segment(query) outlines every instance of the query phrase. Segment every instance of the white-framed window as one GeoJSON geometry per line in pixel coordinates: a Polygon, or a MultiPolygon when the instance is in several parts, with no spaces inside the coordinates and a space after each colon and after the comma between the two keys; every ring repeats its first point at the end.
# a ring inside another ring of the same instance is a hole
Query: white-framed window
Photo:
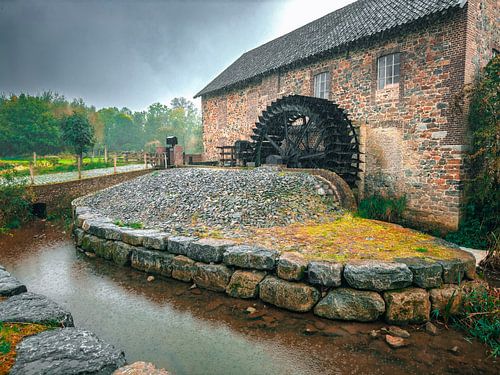
{"type": "Polygon", "coordinates": [[[400,75],[400,53],[396,53],[387,55],[378,58],[377,71],[377,85],[378,89],[383,89],[395,85],[399,83],[400,75]]]}
{"type": "Polygon", "coordinates": [[[314,75],[314,97],[326,99],[329,99],[329,72],[324,72],[314,75]]]}

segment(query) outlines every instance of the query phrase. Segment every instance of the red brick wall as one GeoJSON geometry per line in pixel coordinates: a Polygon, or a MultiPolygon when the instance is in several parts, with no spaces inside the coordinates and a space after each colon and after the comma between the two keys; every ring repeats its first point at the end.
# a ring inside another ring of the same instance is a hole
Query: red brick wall
{"type": "Polygon", "coordinates": [[[460,217],[462,200],[463,158],[467,142],[467,130],[463,114],[453,109],[454,96],[462,90],[465,78],[466,46],[466,30],[472,22],[467,6],[422,26],[373,43],[367,48],[360,47],[317,62],[271,75],[254,84],[222,94],[202,98],[205,160],[218,160],[216,145],[230,144],[239,139],[248,139],[260,112],[275,99],[288,94],[312,95],[313,74],[328,70],[330,74],[330,99],[348,111],[352,120],[359,128],[364,161],[359,188],[360,196],[378,193],[399,195],[406,194],[408,199],[408,219],[430,226],[452,229],[457,227],[460,217]],[[399,86],[390,89],[378,90],[376,84],[377,57],[394,52],[401,52],[401,77],[399,86]]]}

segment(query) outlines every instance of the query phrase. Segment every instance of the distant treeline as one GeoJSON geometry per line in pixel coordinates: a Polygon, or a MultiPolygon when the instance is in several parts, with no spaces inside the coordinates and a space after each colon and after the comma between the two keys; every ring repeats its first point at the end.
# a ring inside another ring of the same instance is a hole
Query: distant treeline
{"type": "Polygon", "coordinates": [[[82,99],[68,101],[63,96],[50,92],[35,96],[24,94],[7,96],[0,96],[0,156],[16,156],[29,154],[33,152],[40,154],[54,154],[67,151],[69,148],[62,139],[60,124],[64,117],[76,112],[85,114],[94,130],[94,150],[103,150],[105,145],[109,151],[153,151],[156,145],[164,145],[166,135],[176,135],[180,143],[185,147],[186,152],[193,153],[202,152],[202,137],[201,116],[192,102],[181,97],[173,99],[169,106],[158,103],[151,104],[146,111],[134,112],[126,108],[119,109],[115,107],[103,108],[99,110],[84,103],[82,99]]]}

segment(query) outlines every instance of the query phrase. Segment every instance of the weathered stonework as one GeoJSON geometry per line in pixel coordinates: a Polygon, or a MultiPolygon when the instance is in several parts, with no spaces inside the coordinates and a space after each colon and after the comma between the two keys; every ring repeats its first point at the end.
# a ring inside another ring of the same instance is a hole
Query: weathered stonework
{"type": "Polygon", "coordinates": [[[195,261],[194,261],[189,258],[182,255],[178,255],[173,258],[172,263],[172,278],[176,279],[181,281],[188,282],[192,281],[194,274],[196,271],[195,261]]]}
{"type": "Polygon", "coordinates": [[[429,294],[424,289],[414,288],[405,289],[394,291],[389,291],[384,293],[384,298],[386,305],[386,314],[385,318],[388,323],[398,324],[417,323],[422,323],[428,321],[430,316],[430,307],[429,294]]]}
{"type": "Polygon", "coordinates": [[[234,297],[246,299],[249,298],[254,298],[258,296],[259,284],[263,279],[266,275],[265,272],[253,271],[245,271],[239,270],[234,272],[232,276],[229,284],[226,288],[226,292],[229,296],[234,297]]]}
{"type": "Polygon", "coordinates": [[[298,312],[305,312],[311,310],[318,300],[319,300],[320,294],[315,288],[303,283],[295,283],[282,280],[272,276],[268,276],[261,282],[260,286],[259,297],[264,301],[279,307],[298,312]]]}
{"type": "Polygon", "coordinates": [[[303,279],[305,275],[307,268],[308,263],[300,254],[296,253],[285,253],[280,256],[277,267],[277,276],[285,280],[294,281],[298,281],[303,279]]]}
{"type": "Polygon", "coordinates": [[[131,260],[131,267],[149,273],[155,274],[168,277],[171,277],[172,273],[172,262],[175,255],[153,250],[149,250],[144,248],[137,248],[132,251],[131,260]]]}
{"type": "Polygon", "coordinates": [[[226,290],[226,286],[228,285],[232,275],[232,271],[225,266],[220,264],[215,264],[195,263],[196,270],[193,277],[193,281],[200,287],[214,291],[222,292],[226,290]]]}
{"type": "Polygon", "coordinates": [[[468,147],[466,113],[455,110],[454,99],[464,86],[476,78],[480,69],[492,58],[493,48],[500,49],[500,33],[498,23],[500,8],[495,0],[470,0],[462,6],[428,20],[400,27],[397,32],[388,32],[365,43],[349,46],[337,52],[286,67],[257,78],[246,84],[202,96],[204,160],[219,160],[217,146],[230,145],[241,138],[249,140],[259,115],[273,101],[283,96],[295,94],[313,96],[313,74],[326,71],[330,72],[329,99],[346,110],[359,131],[364,173],[360,173],[359,191],[361,196],[375,194],[406,195],[408,204],[406,218],[422,226],[453,230],[458,227],[463,203],[464,158],[468,147]],[[377,88],[377,57],[395,52],[401,53],[401,77],[398,86],[382,89],[377,88]]]}
{"type": "Polygon", "coordinates": [[[430,290],[431,312],[438,312],[440,316],[447,314],[454,315],[458,314],[462,306],[462,292],[459,286],[452,284],[446,284],[439,288],[430,290]]]}
{"type": "Polygon", "coordinates": [[[314,261],[309,263],[308,268],[308,279],[311,284],[315,284],[327,287],[336,287],[340,286],[343,267],[343,265],[339,263],[330,262],[324,261],[314,261]]]}

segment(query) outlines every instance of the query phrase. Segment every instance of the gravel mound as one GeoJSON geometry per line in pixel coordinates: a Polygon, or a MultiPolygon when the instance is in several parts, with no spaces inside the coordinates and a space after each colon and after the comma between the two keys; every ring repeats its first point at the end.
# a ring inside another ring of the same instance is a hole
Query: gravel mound
{"type": "Polygon", "coordinates": [[[241,229],[245,227],[267,227],[287,225],[291,223],[319,219],[334,212],[336,208],[331,199],[325,198],[322,184],[313,176],[306,173],[282,172],[275,168],[264,167],[250,170],[235,170],[192,168],[157,171],[120,184],[83,198],[78,204],[89,207],[104,216],[127,223],[141,223],[148,228],[156,228],[172,232],[191,232],[202,228],[221,229],[241,229]]]}

